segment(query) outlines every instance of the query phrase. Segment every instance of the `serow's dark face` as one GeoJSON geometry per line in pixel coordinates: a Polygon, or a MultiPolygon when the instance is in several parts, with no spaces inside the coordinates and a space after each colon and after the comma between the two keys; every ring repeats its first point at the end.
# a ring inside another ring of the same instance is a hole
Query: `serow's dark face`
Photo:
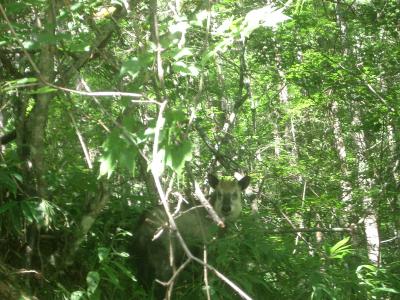
{"type": "Polygon", "coordinates": [[[220,180],[213,175],[209,175],[208,180],[211,186],[215,191],[214,197],[214,201],[213,205],[215,210],[219,216],[223,221],[232,222],[236,220],[239,216],[241,212],[242,208],[241,197],[241,192],[248,187],[250,181],[250,177],[246,176],[239,181],[233,180],[220,180]]]}

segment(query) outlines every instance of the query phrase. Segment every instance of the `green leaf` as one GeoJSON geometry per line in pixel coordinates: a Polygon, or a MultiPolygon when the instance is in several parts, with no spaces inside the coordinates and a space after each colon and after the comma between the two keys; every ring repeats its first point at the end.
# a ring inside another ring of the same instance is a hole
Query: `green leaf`
{"type": "Polygon", "coordinates": [[[75,40],[71,42],[68,46],[69,46],[69,51],[74,52],[89,52],[91,44],[90,43],[86,41],[88,38],[88,37],[85,38],[82,34],[82,36],[81,38],[85,40],[83,40],[75,41],[75,40]]]}
{"type": "Polygon", "coordinates": [[[350,238],[351,237],[346,237],[337,243],[329,249],[330,254],[330,258],[334,259],[336,258],[340,259],[342,258],[353,251],[354,250],[350,249],[351,245],[345,245],[349,242],[350,238]]]}
{"type": "Polygon", "coordinates": [[[361,265],[357,267],[356,272],[358,273],[362,271],[364,269],[366,269],[372,272],[376,272],[377,271],[377,267],[373,265],[361,265]]]}
{"type": "Polygon", "coordinates": [[[80,7],[81,7],[85,4],[82,2],[78,2],[76,3],[71,5],[70,7],[71,11],[76,11],[80,9],[80,7]]]}
{"type": "Polygon", "coordinates": [[[40,218],[40,214],[38,214],[37,209],[37,205],[38,204],[33,201],[22,201],[21,203],[20,201],[21,208],[24,216],[27,220],[30,223],[35,222],[33,221],[38,222],[40,218]]]}
{"type": "Polygon", "coordinates": [[[13,175],[8,172],[4,172],[0,171],[0,186],[1,186],[6,189],[7,189],[12,193],[15,195],[17,191],[17,185],[15,181],[13,180],[12,176],[13,175]]]}
{"type": "Polygon", "coordinates": [[[14,81],[15,84],[17,85],[21,85],[25,84],[38,82],[38,79],[34,77],[28,77],[20,79],[14,81]]]}
{"type": "Polygon", "coordinates": [[[17,206],[18,204],[19,203],[15,201],[11,201],[9,202],[8,202],[0,206],[0,214],[1,214],[9,210],[11,210],[17,206]]]}
{"type": "Polygon", "coordinates": [[[87,286],[88,284],[87,293],[90,295],[94,294],[99,284],[100,280],[100,276],[98,272],[92,271],[90,272],[89,272],[86,278],[87,286]]]}
{"type": "Polygon", "coordinates": [[[199,70],[195,65],[191,64],[189,65],[182,61],[177,61],[172,64],[172,69],[173,67],[174,72],[178,73],[182,76],[187,76],[189,75],[194,77],[198,76],[199,72],[199,70]]]}
{"type": "Polygon", "coordinates": [[[179,50],[180,51],[176,53],[173,57],[174,60],[177,61],[184,57],[191,56],[194,54],[190,51],[191,50],[187,48],[183,48],[179,50]]]}
{"type": "Polygon", "coordinates": [[[193,146],[191,142],[192,141],[187,140],[177,145],[167,147],[166,152],[166,165],[168,166],[177,173],[180,174],[183,170],[186,161],[190,161],[192,158],[192,150],[193,146]]]}
{"type": "Polygon", "coordinates": [[[153,56],[152,56],[147,53],[143,54],[142,54],[137,57],[133,57],[123,62],[120,72],[120,76],[122,76],[126,74],[130,75],[133,79],[137,78],[141,70],[146,70],[153,62],[153,56]]]}
{"type": "Polygon", "coordinates": [[[42,32],[44,33],[40,33],[37,37],[37,42],[41,45],[45,44],[50,45],[54,45],[58,43],[57,38],[52,34],[48,34],[50,33],[42,32]]]}
{"type": "Polygon", "coordinates": [[[106,274],[108,279],[112,282],[115,287],[119,287],[120,285],[119,278],[118,280],[118,275],[117,271],[112,268],[108,265],[104,264],[103,266],[102,264],[102,271],[106,274]]]}
{"type": "Polygon", "coordinates": [[[116,261],[113,261],[113,263],[115,266],[117,268],[126,276],[131,280],[135,282],[137,281],[135,277],[134,276],[131,271],[122,264],[116,261]]]}
{"type": "Polygon", "coordinates": [[[182,20],[178,22],[170,25],[169,28],[170,33],[178,33],[185,34],[187,30],[190,26],[188,22],[186,20],[182,20]]]}
{"type": "Polygon", "coordinates": [[[167,111],[165,114],[166,121],[170,123],[175,122],[181,122],[187,120],[187,117],[185,112],[181,110],[170,110],[172,111],[167,111]]]}
{"type": "Polygon", "coordinates": [[[116,167],[116,162],[113,158],[113,157],[110,153],[106,155],[101,157],[100,160],[100,168],[99,175],[100,177],[106,175],[107,175],[107,178],[110,178],[112,174],[116,167]]]}
{"type": "Polygon", "coordinates": [[[110,251],[108,248],[103,247],[99,247],[97,250],[99,261],[102,262],[104,261],[109,257],[110,251]]]}
{"type": "Polygon", "coordinates": [[[400,294],[400,292],[395,289],[391,288],[384,287],[380,288],[375,288],[374,291],[379,292],[385,292],[389,293],[400,294]]]}
{"type": "Polygon", "coordinates": [[[83,291],[75,291],[71,294],[70,299],[71,300],[76,300],[85,299],[85,297],[86,293],[83,291]]]}
{"type": "Polygon", "coordinates": [[[42,94],[51,93],[55,91],[56,91],[58,90],[52,87],[46,86],[44,86],[37,89],[30,93],[31,94],[42,94]]]}
{"type": "Polygon", "coordinates": [[[41,201],[37,203],[37,207],[36,209],[40,215],[39,222],[46,227],[49,227],[53,220],[55,216],[55,205],[52,203],[43,199],[41,201]]]}
{"type": "Polygon", "coordinates": [[[134,79],[138,76],[142,66],[141,66],[138,58],[136,57],[124,62],[121,67],[120,74],[121,75],[129,74],[132,78],[133,79],[134,79]]]}
{"type": "Polygon", "coordinates": [[[25,40],[27,41],[23,41],[22,44],[24,48],[28,50],[32,50],[36,48],[37,47],[37,43],[35,41],[29,40],[25,40]]]}
{"type": "Polygon", "coordinates": [[[138,155],[138,151],[132,147],[128,147],[128,148],[122,150],[120,156],[120,165],[126,169],[134,176],[135,174],[136,166],[136,162],[138,155]]]}
{"type": "Polygon", "coordinates": [[[274,27],[278,24],[290,18],[282,13],[283,9],[277,9],[271,5],[267,5],[261,8],[252,10],[248,12],[244,20],[241,35],[247,37],[256,29],[262,26],[265,27],[274,27]]]}
{"type": "Polygon", "coordinates": [[[22,1],[23,2],[15,2],[7,3],[7,7],[6,5],[7,10],[7,14],[11,15],[13,14],[17,14],[23,12],[27,9],[33,9],[28,6],[30,5],[28,5],[22,1]]]}

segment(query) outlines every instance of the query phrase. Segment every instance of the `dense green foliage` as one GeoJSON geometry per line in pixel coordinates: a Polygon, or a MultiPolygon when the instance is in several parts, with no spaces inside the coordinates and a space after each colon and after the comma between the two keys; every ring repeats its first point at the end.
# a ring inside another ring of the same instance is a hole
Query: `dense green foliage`
{"type": "MultiPolygon", "coordinates": [[[[132,242],[141,213],[166,198],[171,203],[183,199],[196,202],[194,182],[199,182],[205,193],[210,192],[205,180],[207,172],[231,177],[235,172],[251,175],[252,182],[244,197],[244,209],[238,223],[207,247],[208,262],[253,299],[399,299],[400,295],[400,26],[400,8],[397,0],[314,0],[274,1],[179,1],[3,0],[0,5],[0,299],[123,299],[149,299],[137,281],[132,242]]],[[[174,299],[207,299],[207,293],[213,299],[239,299],[239,295],[210,269],[206,281],[202,277],[201,266],[192,262],[181,276],[189,279],[174,289],[174,299]]]]}

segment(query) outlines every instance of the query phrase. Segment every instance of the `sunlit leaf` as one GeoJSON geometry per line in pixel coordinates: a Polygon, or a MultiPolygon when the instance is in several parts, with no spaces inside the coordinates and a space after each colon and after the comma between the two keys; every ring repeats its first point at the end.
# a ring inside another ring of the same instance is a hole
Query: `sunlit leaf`
{"type": "Polygon", "coordinates": [[[35,48],[36,47],[36,43],[35,42],[31,40],[26,40],[28,41],[23,41],[22,43],[25,49],[30,50],[35,48]]]}
{"type": "Polygon", "coordinates": [[[186,21],[183,21],[176,23],[169,26],[169,30],[171,33],[175,33],[178,32],[184,34],[187,30],[189,27],[189,23],[186,21]]]}
{"type": "Polygon", "coordinates": [[[346,237],[337,243],[329,249],[330,257],[330,258],[335,259],[340,259],[344,257],[346,255],[352,252],[351,245],[347,245],[350,239],[350,237],[346,237]]]}
{"type": "Polygon", "coordinates": [[[100,280],[100,276],[98,272],[92,271],[90,272],[89,272],[86,278],[87,286],[88,284],[87,291],[89,295],[94,293],[96,290],[99,284],[100,280]]]}
{"type": "Polygon", "coordinates": [[[78,2],[75,3],[70,6],[70,9],[73,11],[75,11],[79,9],[83,6],[83,2],[78,1],[78,2]]]}
{"type": "Polygon", "coordinates": [[[182,58],[184,57],[191,56],[192,54],[192,53],[189,48],[185,48],[181,49],[178,53],[173,56],[173,59],[177,61],[182,58]]]}
{"type": "Polygon", "coordinates": [[[110,253],[110,250],[107,248],[103,247],[99,247],[97,250],[99,261],[102,262],[107,259],[110,253]]]}
{"type": "Polygon", "coordinates": [[[140,63],[137,57],[136,57],[124,62],[121,68],[120,75],[128,74],[133,78],[131,79],[135,79],[139,74],[141,67],[140,63]]]}
{"type": "Polygon", "coordinates": [[[107,178],[110,178],[116,166],[116,162],[113,158],[111,154],[107,154],[109,155],[103,156],[100,159],[100,169],[99,173],[101,177],[102,176],[107,175],[107,178]]]}
{"type": "Polygon", "coordinates": [[[285,21],[290,18],[283,13],[283,9],[277,9],[270,5],[268,5],[261,8],[250,11],[246,16],[243,23],[243,27],[241,33],[242,38],[248,37],[254,30],[260,27],[275,27],[280,23],[285,21]]]}
{"type": "Polygon", "coordinates": [[[227,19],[215,30],[214,34],[222,34],[229,30],[233,22],[233,17],[231,17],[227,19]]]}
{"type": "Polygon", "coordinates": [[[20,79],[14,81],[13,83],[17,85],[20,85],[25,84],[38,82],[38,79],[34,77],[28,77],[20,79]]]}
{"type": "Polygon", "coordinates": [[[87,298],[85,297],[86,293],[82,291],[75,291],[71,294],[70,299],[71,300],[79,300],[87,298]]]}

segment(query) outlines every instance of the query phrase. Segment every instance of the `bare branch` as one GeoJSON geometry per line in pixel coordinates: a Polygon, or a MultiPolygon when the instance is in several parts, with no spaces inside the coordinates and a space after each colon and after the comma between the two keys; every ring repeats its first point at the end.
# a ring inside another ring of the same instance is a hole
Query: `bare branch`
{"type": "Polygon", "coordinates": [[[267,230],[266,233],[270,234],[274,234],[299,233],[301,232],[306,233],[324,232],[328,233],[345,232],[350,232],[354,231],[354,228],[297,228],[293,227],[293,228],[280,229],[274,230],[267,230]]]}
{"type": "Polygon", "coordinates": [[[91,169],[93,168],[93,164],[92,164],[88,149],[84,140],[83,136],[80,131],[77,124],[75,119],[73,115],[70,111],[71,110],[67,110],[68,115],[71,120],[73,126],[77,135],[83,151],[84,153],[85,159],[89,169],[91,169]]]}
{"type": "Polygon", "coordinates": [[[194,183],[195,187],[195,194],[200,201],[202,205],[207,211],[217,225],[222,228],[225,228],[225,224],[215,211],[213,207],[211,206],[209,202],[205,197],[200,188],[199,184],[195,181],[194,183]]]}

